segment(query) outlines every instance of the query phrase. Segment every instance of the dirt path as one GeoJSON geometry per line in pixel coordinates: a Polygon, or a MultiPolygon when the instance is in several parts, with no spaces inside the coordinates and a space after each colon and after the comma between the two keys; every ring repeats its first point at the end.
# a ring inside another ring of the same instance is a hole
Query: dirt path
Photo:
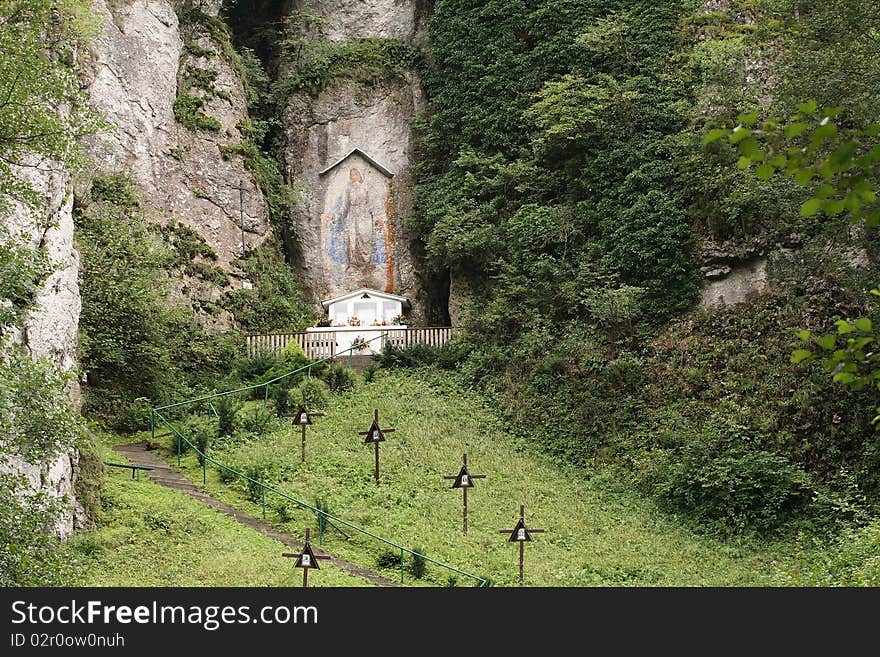
{"type": "MultiPolygon", "coordinates": [[[[214,498],[199,488],[152,452],[145,449],[144,443],[114,446],[113,450],[124,456],[133,464],[154,468],[146,473],[154,483],[179,491],[233,518],[240,523],[288,546],[298,551],[304,547],[302,543],[277,530],[267,523],[226,504],[214,498]]],[[[350,574],[364,579],[377,586],[387,586],[396,587],[400,584],[349,562],[333,557],[333,565],[350,574]]]]}

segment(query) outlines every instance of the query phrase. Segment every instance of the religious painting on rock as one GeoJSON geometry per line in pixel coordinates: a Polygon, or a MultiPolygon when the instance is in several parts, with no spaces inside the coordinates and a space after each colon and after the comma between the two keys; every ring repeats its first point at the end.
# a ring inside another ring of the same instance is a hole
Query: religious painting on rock
{"type": "Polygon", "coordinates": [[[390,172],[376,166],[366,158],[353,152],[321,173],[328,178],[321,217],[321,229],[326,281],[330,290],[348,289],[365,285],[377,289],[391,291],[393,286],[392,228],[389,215],[393,216],[390,172]]]}

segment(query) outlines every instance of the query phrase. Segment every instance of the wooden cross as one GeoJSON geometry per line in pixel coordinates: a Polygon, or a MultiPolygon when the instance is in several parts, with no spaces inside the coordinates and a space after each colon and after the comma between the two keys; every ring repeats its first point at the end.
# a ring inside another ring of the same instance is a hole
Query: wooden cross
{"type": "Polygon", "coordinates": [[[327,555],[316,555],[310,545],[310,529],[306,528],[305,542],[302,551],[298,553],[282,553],[281,556],[291,558],[296,558],[295,567],[303,569],[303,587],[306,588],[308,579],[308,570],[311,568],[320,569],[318,560],[325,559],[332,559],[327,555]]]}
{"type": "Polygon", "coordinates": [[[309,412],[307,408],[305,390],[302,391],[303,402],[296,413],[288,413],[283,415],[283,417],[293,417],[292,426],[301,426],[302,432],[302,462],[305,463],[306,447],[306,435],[307,427],[313,424],[313,418],[324,416],[324,413],[316,412],[309,412]]]}
{"type": "Polygon", "coordinates": [[[531,534],[536,533],[544,533],[545,529],[530,529],[526,526],[524,518],[524,504],[520,505],[520,517],[515,527],[511,530],[500,530],[500,533],[509,533],[510,535],[508,542],[519,542],[519,583],[522,587],[524,579],[523,575],[524,557],[524,543],[532,540],[531,534]]]}
{"type": "Polygon", "coordinates": [[[468,489],[475,487],[474,479],[484,479],[487,475],[479,474],[471,474],[467,469],[467,454],[465,452],[462,459],[462,467],[458,475],[450,476],[443,476],[447,480],[453,480],[452,489],[460,488],[463,492],[463,535],[467,536],[467,497],[468,489]]]}
{"type": "Polygon", "coordinates": [[[379,425],[379,418],[378,409],[374,409],[374,420],[367,432],[358,432],[358,435],[362,435],[366,436],[364,443],[366,444],[373,443],[375,447],[375,471],[374,476],[376,485],[379,486],[379,443],[385,441],[385,434],[396,431],[392,428],[381,429],[379,425]]]}

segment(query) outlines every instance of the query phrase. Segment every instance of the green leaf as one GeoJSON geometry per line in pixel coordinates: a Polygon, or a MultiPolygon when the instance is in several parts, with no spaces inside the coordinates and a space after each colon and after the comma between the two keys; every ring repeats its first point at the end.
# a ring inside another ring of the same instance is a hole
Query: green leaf
{"type": "Polygon", "coordinates": [[[808,185],[812,181],[813,175],[813,171],[810,169],[800,169],[795,172],[794,178],[797,184],[804,186],[808,185]]]}
{"type": "Polygon", "coordinates": [[[750,167],[752,163],[752,159],[746,156],[742,156],[738,159],[737,166],[739,169],[744,170],[750,167]]]}
{"type": "Polygon", "coordinates": [[[847,384],[852,382],[856,377],[852,373],[846,372],[839,372],[833,376],[833,381],[839,383],[847,384]]]}
{"type": "Polygon", "coordinates": [[[839,145],[834,151],[830,157],[830,162],[840,169],[846,168],[852,161],[858,146],[856,142],[850,140],[839,145]]]}
{"type": "Polygon", "coordinates": [[[842,213],[844,209],[845,205],[843,200],[832,200],[825,203],[824,208],[825,213],[831,216],[836,216],[842,213]]]}
{"type": "Polygon", "coordinates": [[[797,104],[797,109],[804,114],[811,115],[815,113],[818,107],[817,101],[811,100],[804,103],[797,104]]]}
{"type": "Polygon", "coordinates": [[[791,353],[790,361],[792,364],[796,364],[800,363],[809,358],[813,356],[813,354],[811,351],[803,349],[798,349],[791,353]]]}
{"type": "Polygon", "coordinates": [[[873,295],[880,297],[880,288],[873,288],[868,292],[873,295]]]}
{"type": "Polygon", "coordinates": [[[826,350],[833,350],[836,344],[836,336],[832,334],[828,334],[817,339],[816,344],[826,350]]]}
{"type": "Polygon", "coordinates": [[[866,317],[857,318],[853,323],[856,329],[863,332],[867,333],[872,331],[872,323],[870,319],[866,317]]]}
{"type": "Polygon", "coordinates": [[[800,340],[805,342],[809,341],[811,334],[811,330],[800,330],[796,332],[796,335],[800,340]]]}
{"type": "Polygon", "coordinates": [[[842,335],[848,333],[853,332],[854,329],[850,323],[844,320],[837,320],[835,323],[838,329],[838,334],[842,335]]]}
{"type": "Polygon", "coordinates": [[[834,195],[836,191],[834,187],[828,184],[823,184],[814,192],[814,197],[820,199],[827,199],[834,195]]]}
{"type": "Polygon", "coordinates": [[[778,169],[785,169],[788,163],[788,158],[783,154],[781,154],[771,159],[769,163],[778,169]]]}
{"type": "Polygon", "coordinates": [[[825,117],[833,118],[837,118],[842,112],[842,108],[838,107],[826,107],[821,110],[820,114],[825,117]]]}
{"type": "Polygon", "coordinates": [[[719,139],[730,134],[731,131],[728,129],[713,129],[703,137],[703,145],[707,145],[718,140],[719,139]]]}
{"type": "Polygon", "coordinates": [[[787,126],[784,131],[785,137],[790,139],[799,136],[809,128],[808,124],[800,122],[796,122],[798,123],[793,123],[787,126]]]}
{"type": "Polygon", "coordinates": [[[742,140],[738,146],[738,150],[741,155],[748,156],[753,160],[764,159],[758,155],[760,152],[760,146],[757,140],[750,137],[750,138],[742,140]]]}
{"type": "Polygon", "coordinates": [[[752,130],[745,128],[741,126],[737,126],[733,131],[730,136],[730,144],[737,144],[741,142],[747,138],[752,134],[752,130]]]}
{"type": "Polygon", "coordinates": [[[808,200],[801,206],[800,215],[803,217],[809,217],[813,216],[821,209],[822,205],[822,200],[814,198],[808,200]]]}
{"type": "Polygon", "coordinates": [[[775,167],[770,164],[765,163],[762,164],[756,169],[755,174],[760,180],[768,180],[773,177],[776,172],[775,167]]]}
{"type": "Polygon", "coordinates": [[[754,125],[757,121],[758,115],[758,111],[754,111],[754,112],[742,114],[737,118],[738,122],[742,124],[750,127],[754,125]]]}
{"type": "Polygon", "coordinates": [[[819,125],[813,132],[811,139],[811,147],[815,148],[822,144],[826,140],[837,135],[837,126],[833,123],[830,122],[819,125]]]}

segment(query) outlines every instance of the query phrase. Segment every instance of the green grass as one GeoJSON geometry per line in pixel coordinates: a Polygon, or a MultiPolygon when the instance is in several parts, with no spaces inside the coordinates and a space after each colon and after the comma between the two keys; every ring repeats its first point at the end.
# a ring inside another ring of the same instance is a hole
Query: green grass
{"type": "MultiPolygon", "coordinates": [[[[90,586],[301,586],[301,571],[292,567],[293,560],[279,556],[285,546],[182,494],[152,483],[142,474],[140,481],[132,480],[127,469],[109,468],[102,490],[101,527],[95,531],[76,534],[63,548],[66,558],[73,562],[70,585],[90,586]]],[[[319,572],[311,571],[309,586],[365,586],[366,581],[343,572],[324,562],[319,572]]],[[[107,443],[101,442],[102,458],[116,462],[126,462],[122,456],[109,451],[107,443]]],[[[123,442],[117,438],[107,442],[123,442]]]]}
{"type": "MultiPolygon", "coordinates": [[[[308,463],[300,465],[300,432],[279,421],[266,436],[218,444],[210,453],[216,460],[240,470],[256,465],[262,468],[261,479],[312,505],[318,497],[328,502],[331,513],[408,547],[423,546],[429,556],[491,580],[495,586],[517,584],[517,545],[508,543],[498,530],[515,525],[520,502],[525,503],[527,524],[548,529],[526,548],[526,584],[534,586],[749,586],[769,584],[780,548],[760,548],[748,542],[726,543],[695,534],[620,485],[608,473],[558,469],[529,444],[542,436],[516,439],[505,433],[493,412],[476,396],[436,377],[433,384],[414,374],[382,373],[374,383],[360,385],[355,391],[333,397],[324,417],[308,430],[308,463]],[[443,476],[457,473],[464,450],[468,455],[471,472],[488,474],[469,495],[469,534],[461,536],[462,493],[450,489],[443,476]],[[379,408],[382,426],[397,428],[381,446],[381,486],[373,483],[373,451],[356,432],[368,429],[374,408],[379,408]]],[[[375,567],[383,546],[358,538],[346,541],[332,531],[325,536],[326,550],[366,567],[375,567]]],[[[261,506],[250,501],[243,481],[222,484],[216,469],[209,468],[207,488],[226,502],[259,515],[261,506]]],[[[283,524],[272,509],[277,500],[269,494],[267,516],[293,532],[314,524],[314,514],[293,509],[291,520],[283,524]]],[[[426,583],[449,584],[449,573],[429,563],[426,583]]],[[[201,469],[191,453],[183,458],[183,472],[201,483],[201,469]]],[[[458,585],[472,583],[459,576],[458,585]]]]}

